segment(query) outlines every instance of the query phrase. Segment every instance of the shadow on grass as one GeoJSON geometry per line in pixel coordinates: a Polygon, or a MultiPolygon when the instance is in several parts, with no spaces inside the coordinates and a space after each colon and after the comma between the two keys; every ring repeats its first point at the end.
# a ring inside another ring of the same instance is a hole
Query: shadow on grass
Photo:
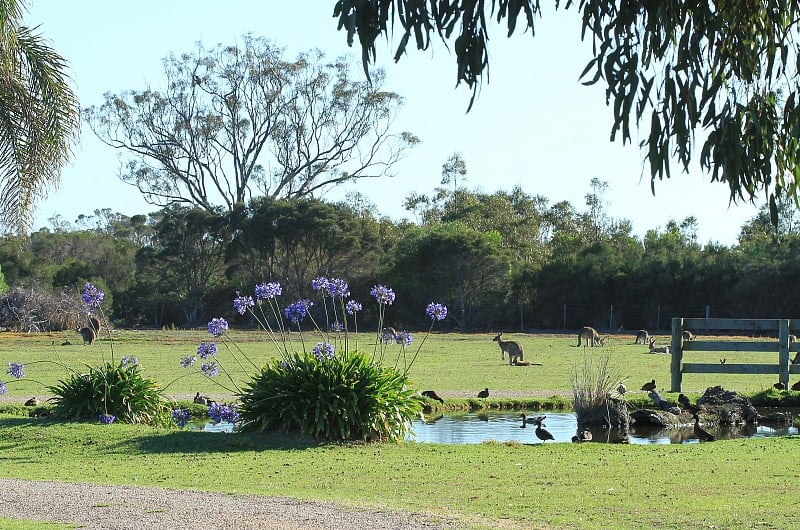
{"type": "Polygon", "coordinates": [[[196,431],[177,431],[173,432],[139,436],[116,445],[115,449],[122,451],[132,451],[155,454],[194,454],[226,452],[273,450],[299,450],[318,447],[324,444],[308,437],[283,433],[270,433],[266,434],[248,433],[219,433],[196,431]]]}

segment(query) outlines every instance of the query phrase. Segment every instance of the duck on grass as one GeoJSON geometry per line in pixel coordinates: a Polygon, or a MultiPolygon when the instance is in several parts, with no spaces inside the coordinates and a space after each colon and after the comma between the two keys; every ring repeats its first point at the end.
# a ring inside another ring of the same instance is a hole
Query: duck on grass
{"type": "MultiPolygon", "coordinates": [[[[239,397],[238,409],[228,406],[236,415],[236,430],[244,431],[297,433],[325,441],[355,440],[368,441],[399,441],[405,438],[422,407],[422,400],[409,388],[408,373],[435,324],[447,318],[447,307],[432,301],[424,311],[431,325],[413,355],[408,351],[414,339],[407,330],[395,332],[391,340],[382,335],[384,317],[395,299],[395,291],[384,285],[375,285],[369,292],[377,305],[378,331],[371,353],[358,347],[358,316],[363,304],[351,298],[347,282],[338,278],[316,277],[310,285],[321,297],[323,327],[313,316],[311,299],[299,299],[280,309],[278,299],[282,294],[282,287],[277,281],[255,285],[253,296],[237,293],[233,303],[238,314],[252,318],[276,353],[264,362],[256,362],[230,338],[228,322],[223,318],[215,318],[207,325],[213,341],[200,343],[195,353],[181,357],[180,364],[239,397]],[[240,387],[234,372],[247,374],[247,383],[240,387]],[[308,321],[314,336],[323,339],[307,341],[306,336],[312,334],[304,325],[308,321]],[[391,344],[400,346],[394,355],[388,355],[391,344]]],[[[183,425],[187,422],[185,411],[175,415],[176,423],[183,425]]]]}

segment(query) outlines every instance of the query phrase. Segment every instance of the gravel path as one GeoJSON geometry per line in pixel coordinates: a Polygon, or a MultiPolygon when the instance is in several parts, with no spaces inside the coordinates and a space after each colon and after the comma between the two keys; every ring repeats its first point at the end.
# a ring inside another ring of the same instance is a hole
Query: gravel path
{"type": "Polygon", "coordinates": [[[331,503],[297,501],[293,499],[238,495],[153,488],[0,479],[0,516],[4,517],[75,524],[82,528],[110,530],[172,530],[179,528],[186,530],[247,529],[292,530],[340,530],[363,529],[386,530],[440,530],[460,528],[455,522],[418,514],[398,512],[358,510],[341,507],[331,503]]]}

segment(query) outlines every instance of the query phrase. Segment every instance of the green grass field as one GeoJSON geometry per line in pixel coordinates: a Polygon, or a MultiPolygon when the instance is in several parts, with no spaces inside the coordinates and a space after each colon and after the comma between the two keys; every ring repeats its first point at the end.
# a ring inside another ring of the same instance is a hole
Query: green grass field
{"type": "MultiPolygon", "coordinates": [[[[5,477],[141,485],[334,501],[348,505],[413,510],[457,518],[467,528],[793,528],[800,499],[794,494],[794,461],[800,437],[783,437],[683,445],[536,444],[532,445],[491,443],[462,446],[428,444],[320,445],[287,436],[188,432],[139,426],[60,423],[45,419],[0,415],[0,474],[5,477]]],[[[633,336],[613,336],[606,349],[575,348],[575,336],[504,334],[504,338],[521,342],[533,367],[510,367],[500,360],[500,351],[490,334],[435,334],[426,341],[410,375],[418,389],[432,388],[445,395],[469,394],[483,388],[545,396],[570,390],[570,373],[584,358],[610,352],[612,364],[632,390],[654,377],[663,389],[669,386],[669,356],[648,354],[646,346],[633,345],[633,336]]],[[[39,358],[57,359],[79,369],[82,362],[93,364],[112,353],[107,338],[92,347],[77,345],[74,335],[2,335],[1,362],[26,361],[26,378],[10,385],[0,404],[17,396],[42,395],[42,388],[33,379],[49,385],[65,373],[53,364],[31,364],[39,358]],[[59,346],[67,337],[73,345],[59,346]]],[[[136,356],[147,374],[165,385],[186,373],[177,361],[209,336],[204,331],[117,331],[113,338],[114,357],[136,356]]],[[[685,377],[684,391],[697,393],[714,384],[749,394],[768,389],[774,381],[770,376],[706,376],[698,374],[685,377]]],[[[275,349],[255,333],[234,333],[234,340],[256,360],[272,355],[275,349]]],[[[167,393],[216,392],[208,381],[197,375],[177,380],[167,393]]],[[[726,354],[738,361],[771,362],[764,354],[726,354]]],[[[361,348],[370,351],[374,337],[359,337],[361,348]]],[[[395,360],[391,347],[387,359],[395,360]]]]}
{"type": "MultiPolygon", "coordinates": [[[[662,393],[670,389],[670,355],[649,354],[647,346],[633,345],[633,335],[612,336],[604,348],[575,347],[577,340],[574,335],[530,334],[504,333],[504,339],[518,341],[525,350],[525,358],[535,364],[528,367],[510,367],[507,360],[501,362],[499,346],[492,341],[493,333],[480,334],[432,334],[425,342],[410,372],[411,384],[420,390],[430,388],[446,395],[475,393],[484,388],[499,392],[527,393],[533,396],[571,392],[570,374],[584,362],[584,356],[599,358],[605,351],[611,355],[610,367],[621,376],[630,390],[637,390],[645,382],[655,378],[662,393]]],[[[8,385],[10,395],[39,395],[45,393],[44,386],[54,384],[67,373],[60,363],[78,371],[114,356],[117,361],[124,356],[137,357],[144,374],[165,386],[167,394],[182,395],[199,391],[212,396],[229,394],[235,387],[223,375],[212,381],[199,374],[187,377],[190,372],[179,365],[180,356],[194,353],[198,343],[212,339],[206,331],[113,331],[112,339],[105,332],[93,346],[83,346],[78,335],[67,332],[52,334],[2,334],[1,365],[12,361],[26,363],[26,378],[8,385]],[[31,363],[46,359],[57,363],[31,363]],[[72,344],[61,346],[68,339],[72,344]]],[[[777,375],[685,374],[683,381],[683,393],[700,393],[710,386],[718,385],[744,393],[754,393],[770,389],[777,375]]],[[[231,332],[231,347],[239,347],[258,365],[278,353],[262,332],[231,332]]],[[[731,362],[776,363],[778,354],[737,352],[723,354],[731,362]]],[[[226,354],[226,344],[220,344],[220,358],[239,387],[247,380],[247,375],[226,354]]],[[[723,355],[718,352],[692,352],[686,354],[685,361],[716,363],[723,355]]],[[[375,348],[375,334],[359,334],[358,348],[371,353],[375,348]]],[[[385,354],[386,363],[393,365],[401,352],[399,345],[389,345],[385,354]]],[[[414,333],[415,342],[407,349],[407,358],[412,357],[425,333],[414,333]]],[[[317,335],[306,333],[304,339],[308,349],[320,339],[317,335]]],[[[668,344],[668,336],[661,336],[657,343],[668,344]]],[[[350,345],[356,341],[351,335],[350,345]]]]}

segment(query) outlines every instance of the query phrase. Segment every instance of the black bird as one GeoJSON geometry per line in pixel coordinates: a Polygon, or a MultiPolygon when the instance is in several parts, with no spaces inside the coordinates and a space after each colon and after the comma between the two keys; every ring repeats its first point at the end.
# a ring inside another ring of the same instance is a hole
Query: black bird
{"type": "Polygon", "coordinates": [[[536,426],[535,434],[543,443],[548,440],[554,440],[553,436],[550,432],[543,428],[542,422],[545,416],[539,416],[533,419],[537,420],[535,422],[536,426]]]}
{"type": "Polygon", "coordinates": [[[721,358],[720,360],[720,364],[724,365],[725,364],[726,364],[727,359],[725,358],[721,358]]]}
{"type": "Polygon", "coordinates": [[[577,432],[572,438],[572,443],[580,443],[590,441],[592,440],[592,435],[591,431],[585,429],[577,432]]]}
{"type": "Polygon", "coordinates": [[[421,393],[421,395],[440,402],[441,402],[443,405],[444,401],[441,397],[439,397],[435,391],[431,390],[426,390],[421,393]]]}
{"type": "Polygon", "coordinates": [[[526,428],[528,424],[538,424],[545,419],[546,416],[542,416],[528,417],[524,412],[521,415],[522,420],[522,424],[519,428],[526,428]]]}
{"type": "Polygon", "coordinates": [[[697,406],[693,405],[690,401],[685,395],[681,393],[678,397],[678,403],[681,408],[690,412],[695,413],[699,410],[697,406]]]}
{"type": "Polygon", "coordinates": [[[653,379],[652,381],[644,384],[641,388],[642,391],[651,391],[656,389],[656,381],[653,379]]]}
{"type": "Polygon", "coordinates": [[[617,444],[629,444],[630,442],[630,438],[628,434],[624,433],[612,440],[612,443],[617,444]]]}
{"type": "Polygon", "coordinates": [[[36,406],[38,405],[38,401],[36,397],[32,397],[23,404],[26,406],[36,406]]]}
{"type": "Polygon", "coordinates": [[[193,86],[195,85],[199,85],[202,83],[202,79],[199,76],[195,75],[193,77],[193,86]]]}
{"type": "Polygon", "coordinates": [[[785,390],[787,386],[780,382],[778,382],[774,384],[773,387],[774,388],[778,390],[785,390]]]}
{"type": "Polygon", "coordinates": [[[800,391],[800,381],[797,382],[791,386],[791,390],[796,391],[800,391]]]}
{"type": "Polygon", "coordinates": [[[694,433],[697,438],[702,442],[709,441],[714,441],[715,437],[711,434],[700,427],[699,422],[699,418],[697,414],[693,414],[694,424],[694,433]]]}
{"type": "Polygon", "coordinates": [[[489,396],[489,392],[488,388],[486,388],[478,393],[477,396],[479,398],[485,399],[486,398],[489,396]]]}
{"type": "Polygon", "coordinates": [[[199,392],[197,392],[195,397],[194,398],[194,403],[205,405],[210,405],[214,403],[214,401],[208,397],[206,396],[201,396],[199,392]]]}

